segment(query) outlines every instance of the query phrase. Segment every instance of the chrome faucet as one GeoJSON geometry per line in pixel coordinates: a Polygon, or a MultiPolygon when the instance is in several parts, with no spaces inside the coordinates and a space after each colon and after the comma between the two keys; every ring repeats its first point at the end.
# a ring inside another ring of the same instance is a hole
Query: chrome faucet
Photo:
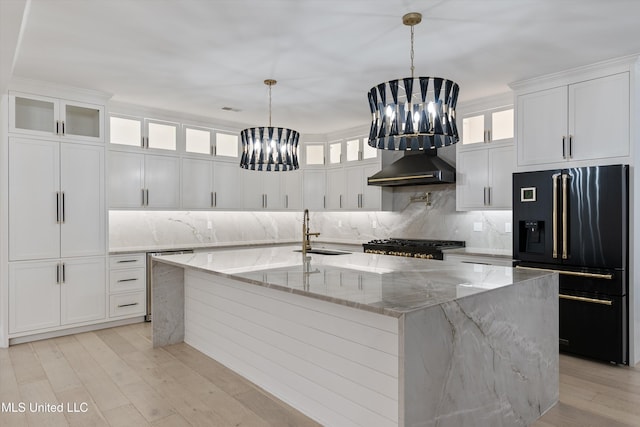
{"type": "Polygon", "coordinates": [[[317,232],[309,232],[309,210],[305,209],[303,214],[302,233],[302,255],[306,256],[307,251],[311,250],[310,236],[318,236],[321,234],[317,232]]]}

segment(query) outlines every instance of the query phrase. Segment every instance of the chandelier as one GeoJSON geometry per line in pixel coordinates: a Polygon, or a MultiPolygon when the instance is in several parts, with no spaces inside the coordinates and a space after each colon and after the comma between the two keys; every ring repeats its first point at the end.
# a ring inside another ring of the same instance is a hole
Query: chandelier
{"type": "Polygon", "coordinates": [[[245,129],[241,131],[242,153],[240,164],[240,168],[263,171],[286,171],[299,169],[298,156],[298,151],[299,133],[288,128],[276,127],[271,126],[271,92],[272,86],[278,82],[272,79],[268,79],[263,81],[269,88],[269,126],[265,127],[254,127],[245,129]]]}
{"type": "Polygon", "coordinates": [[[411,27],[411,77],[393,80],[374,86],[368,93],[369,104],[372,115],[372,121],[368,141],[369,146],[381,149],[394,150],[427,150],[457,143],[459,138],[455,115],[459,86],[453,81],[437,77],[414,77],[414,26],[422,21],[421,13],[413,12],[403,16],[403,24],[411,27]]]}

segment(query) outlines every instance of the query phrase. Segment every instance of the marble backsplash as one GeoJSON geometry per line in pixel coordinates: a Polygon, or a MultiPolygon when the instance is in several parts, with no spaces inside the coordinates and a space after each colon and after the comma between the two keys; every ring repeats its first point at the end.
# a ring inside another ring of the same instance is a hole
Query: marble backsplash
{"type": "MultiPolygon", "coordinates": [[[[462,240],[471,248],[498,250],[510,255],[512,246],[511,221],[511,211],[483,211],[457,212],[455,208],[455,185],[442,185],[396,188],[393,193],[394,212],[311,212],[311,230],[322,233],[318,241],[342,243],[362,243],[372,239],[393,237],[408,238],[462,240]],[[431,192],[431,205],[427,206],[424,202],[411,202],[410,197],[422,195],[426,192],[431,192]]],[[[111,251],[159,249],[216,245],[267,243],[297,241],[301,239],[302,212],[218,211],[109,211],[109,242],[111,251]]]]}

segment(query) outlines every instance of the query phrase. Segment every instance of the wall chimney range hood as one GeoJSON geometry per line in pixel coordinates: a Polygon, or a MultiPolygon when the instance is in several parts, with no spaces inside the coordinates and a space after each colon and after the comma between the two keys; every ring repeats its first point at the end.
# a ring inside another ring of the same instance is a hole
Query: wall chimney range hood
{"type": "Polygon", "coordinates": [[[388,186],[400,186],[423,185],[450,183],[455,183],[455,168],[445,161],[437,156],[437,149],[413,152],[407,151],[404,156],[387,166],[384,166],[382,170],[367,179],[367,185],[388,186]]]}

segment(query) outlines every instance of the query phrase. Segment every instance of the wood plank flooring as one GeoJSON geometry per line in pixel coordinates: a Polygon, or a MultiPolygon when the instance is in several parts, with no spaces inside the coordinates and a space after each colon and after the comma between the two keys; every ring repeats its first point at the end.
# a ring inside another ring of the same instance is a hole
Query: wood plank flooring
{"type": "MultiPolygon", "coordinates": [[[[188,426],[306,427],[318,424],[186,344],[181,344],[153,350],[150,340],[150,323],[132,325],[12,346],[8,349],[0,349],[0,403],[6,406],[0,412],[0,426],[127,426],[181,427],[188,426]],[[64,412],[30,411],[29,403],[64,404],[64,412]],[[26,405],[25,412],[19,412],[20,401],[26,405]],[[17,412],[8,412],[11,402],[17,412]]],[[[567,426],[613,426],[640,426],[640,366],[632,368],[608,365],[569,356],[560,355],[560,402],[536,422],[532,427],[567,426]]]]}
{"type": "Polygon", "coordinates": [[[0,414],[0,426],[133,426],[176,427],[185,426],[254,427],[287,426],[296,427],[319,426],[315,422],[186,344],[180,344],[159,349],[152,349],[150,338],[150,323],[141,323],[121,327],[17,345],[0,351],[0,404],[4,405],[0,414]],[[64,404],[62,413],[55,413],[48,410],[30,411],[29,403],[64,404]],[[25,412],[20,412],[20,402],[25,403],[25,412]],[[16,412],[9,412],[11,402],[16,412]]]}

